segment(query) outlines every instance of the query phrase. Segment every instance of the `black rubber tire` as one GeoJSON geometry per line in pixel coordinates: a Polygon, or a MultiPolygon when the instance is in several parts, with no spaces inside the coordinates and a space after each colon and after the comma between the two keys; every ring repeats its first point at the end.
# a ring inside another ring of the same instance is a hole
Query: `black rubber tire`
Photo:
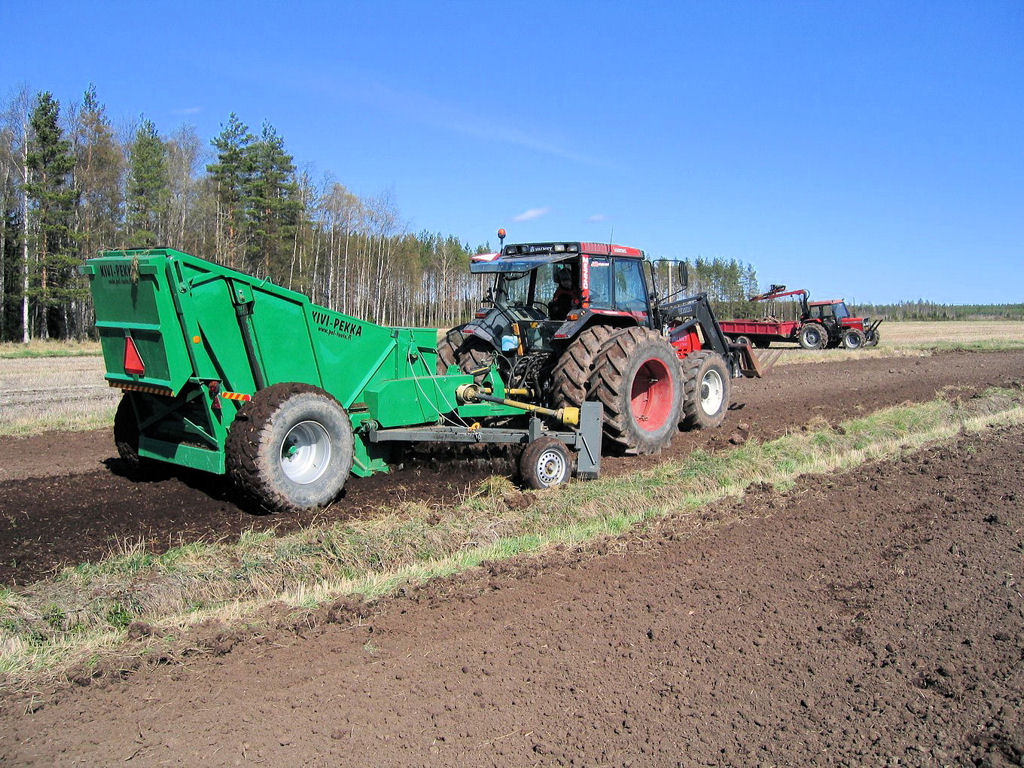
{"type": "Polygon", "coordinates": [[[566,446],[557,439],[549,437],[541,437],[528,444],[521,454],[519,462],[519,471],[522,482],[528,487],[539,490],[568,482],[572,472],[572,457],[566,446]]]}
{"type": "Polygon", "coordinates": [[[596,357],[612,335],[621,333],[624,329],[603,325],[594,325],[583,330],[565,349],[552,369],[550,380],[550,400],[553,408],[578,407],[587,399],[589,380],[596,357]]]}
{"type": "Polygon", "coordinates": [[[602,402],[604,413],[604,433],[608,447],[619,451],[632,450],[641,454],[655,453],[671,442],[676,431],[682,391],[679,361],[672,346],[659,334],[647,328],[633,327],[612,336],[595,359],[588,386],[588,398],[602,402]]]}
{"type": "Polygon", "coordinates": [[[771,343],[771,339],[764,337],[755,337],[753,342],[755,347],[761,349],[765,349],[769,348],[771,343]]]}
{"type": "Polygon", "coordinates": [[[229,430],[226,447],[227,471],[239,492],[263,508],[272,511],[300,511],[326,506],[338,496],[348,478],[354,455],[354,435],[348,415],[335,398],[323,390],[307,384],[280,383],[259,391],[239,410],[229,430]]]}
{"type": "Polygon", "coordinates": [[[874,347],[878,345],[880,341],[880,332],[877,328],[866,341],[866,346],[874,347]]]}
{"type": "Polygon", "coordinates": [[[751,345],[751,341],[750,338],[744,335],[740,335],[734,339],[735,343],[747,345],[751,345]]]}
{"type": "Polygon", "coordinates": [[[860,349],[864,347],[866,343],[866,338],[864,333],[858,329],[849,329],[843,335],[843,344],[844,348],[852,350],[860,349]]]}
{"type": "Polygon", "coordinates": [[[126,392],[122,396],[115,413],[113,430],[115,446],[129,476],[136,479],[148,479],[153,480],[167,477],[171,472],[171,464],[139,456],[139,430],[137,416],[131,400],[132,395],[126,392]]]}
{"type": "Polygon", "coordinates": [[[461,326],[448,330],[442,338],[437,342],[437,372],[440,376],[446,374],[449,367],[456,364],[456,351],[461,345],[464,338],[461,330],[461,326]]]}
{"type": "Polygon", "coordinates": [[[680,423],[683,428],[696,430],[716,428],[724,421],[730,403],[731,391],[731,380],[725,360],[715,352],[703,350],[689,354],[681,363],[683,386],[683,397],[680,423]]]}
{"type": "Polygon", "coordinates": [[[124,393],[115,412],[113,431],[115,445],[119,455],[128,470],[133,474],[138,474],[141,469],[141,459],[138,452],[139,442],[139,431],[137,418],[128,393],[124,393]]]}
{"type": "Polygon", "coordinates": [[[493,348],[481,339],[472,335],[467,335],[462,332],[462,325],[448,331],[438,343],[437,374],[445,374],[449,366],[455,364],[465,373],[477,372],[475,378],[479,383],[487,372],[483,369],[489,368],[494,352],[493,348]]]}
{"type": "Polygon", "coordinates": [[[803,325],[798,334],[798,341],[801,347],[806,350],[819,350],[825,348],[828,342],[828,334],[821,324],[812,322],[803,325]]]}

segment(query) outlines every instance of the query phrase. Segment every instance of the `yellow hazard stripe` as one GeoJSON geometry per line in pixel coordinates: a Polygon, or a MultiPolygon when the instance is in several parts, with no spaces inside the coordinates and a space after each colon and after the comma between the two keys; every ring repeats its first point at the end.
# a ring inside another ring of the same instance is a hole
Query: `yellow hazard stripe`
{"type": "Polygon", "coordinates": [[[173,397],[173,392],[168,389],[141,385],[110,381],[109,386],[126,390],[141,392],[169,397],[173,397]]]}
{"type": "Polygon", "coordinates": [[[247,401],[251,400],[251,396],[247,394],[242,393],[230,392],[221,392],[220,396],[226,399],[232,400],[243,401],[247,401]]]}

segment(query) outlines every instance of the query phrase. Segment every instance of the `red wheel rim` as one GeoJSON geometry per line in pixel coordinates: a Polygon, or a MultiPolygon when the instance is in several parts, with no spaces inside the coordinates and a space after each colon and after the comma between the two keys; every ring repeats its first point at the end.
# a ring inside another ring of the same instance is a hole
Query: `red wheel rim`
{"type": "Polygon", "coordinates": [[[657,358],[652,358],[643,363],[633,380],[631,391],[631,409],[634,420],[639,427],[647,431],[658,431],[672,417],[673,391],[674,385],[666,364],[657,358]]]}

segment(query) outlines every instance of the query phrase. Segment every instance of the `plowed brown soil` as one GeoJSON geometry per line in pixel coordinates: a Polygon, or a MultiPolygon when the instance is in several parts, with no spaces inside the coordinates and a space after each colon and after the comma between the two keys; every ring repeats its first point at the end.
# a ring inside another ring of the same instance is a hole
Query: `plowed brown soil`
{"type": "MultiPolygon", "coordinates": [[[[8,700],[0,717],[0,763],[25,764],[416,766],[631,765],[635,766],[950,765],[1007,766],[1024,764],[1024,598],[1021,593],[1024,547],[1024,489],[1020,474],[1024,431],[1007,428],[829,478],[805,476],[787,493],[751,487],[744,502],[726,502],[705,511],[701,520],[668,520],[643,536],[486,568],[355,612],[340,605],[306,629],[280,627],[250,640],[224,633],[208,652],[144,669],[126,680],[101,680],[34,705],[8,700]]],[[[816,413],[813,391],[824,395],[855,382],[874,408],[888,400],[856,367],[810,366],[745,389],[743,418],[765,437],[758,414],[771,410],[761,387],[780,387],[773,397],[790,401],[791,427],[816,413]]],[[[947,356],[932,373],[932,390],[894,399],[930,396],[944,382],[974,387],[1020,377],[1021,355],[947,356]]],[[[836,420],[855,405],[818,401],[820,415],[836,420]]]]}
{"type": "MultiPolygon", "coordinates": [[[[225,481],[202,473],[181,472],[158,481],[138,482],[125,477],[108,430],[49,434],[28,438],[0,438],[0,584],[25,584],[65,564],[98,559],[126,540],[148,539],[157,551],[184,541],[232,536],[247,528],[293,528],[310,523],[313,515],[262,515],[240,508],[225,481]]],[[[768,440],[817,418],[835,422],[905,401],[925,401],[949,385],[971,391],[1024,378],[1024,352],[944,354],[919,358],[879,358],[847,362],[778,366],[764,379],[733,381],[734,408],[722,428],[706,432],[681,432],[661,456],[604,458],[602,472],[613,474],[633,471],[670,455],[685,455],[697,447],[713,450],[726,447],[741,423],[753,438],[768,440]]],[[[414,461],[412,467],[392,474],[350,480],[342,498],[318,517],[329,520],[371,514],[382,505],[408,499],[442,503],[463,493],[492,472],[512,472],[508,462],[476,460],[414,461]]]]}

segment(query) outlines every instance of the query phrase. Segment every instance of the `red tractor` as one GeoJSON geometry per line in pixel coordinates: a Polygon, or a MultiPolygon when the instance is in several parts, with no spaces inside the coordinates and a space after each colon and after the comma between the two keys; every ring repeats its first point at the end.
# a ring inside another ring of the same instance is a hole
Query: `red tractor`
{"type": "MultiPolygon", "coordinates": [[[[653,453],[668,444],[679,427],[708,428],[720,425],[729,406],[732,377],[761,375],[749,346],[734,345],[722,332],[704,293],[667,303],[657,296],[654,265],[636,248],[601,243],[551,242],[506,245],[499,252],[472,257],[471,272],[496,277],[482,306],[468,324],[450,330],[438,344],[439,370],[446,372],[451,364],[482,377],[494,361],[508,393],[547,408],[579,407],[587,399],[603,404],[605,444],[621,452],[653,453]]],[[[676,273],[682,287],[687,285],[685,264],[679,264],[676,273]]]]}
{"type": "Polygon", "coordinates": [[[767,348],[772,341],[784,341],[797,342],[802,348],[810,350],[843,346],[849,350],[878,345],[880,338],[879,326],[882,319],[871,322],[870,318],[851,317],[844,300],[809,301],[808,292],[803,289],[787,291],[785,285],[772,285],[768,292],[751,297],[750,301],[769,301],[792,296],[799,297],[800,315],[799,320],[785,321],[770,316],[760,320],[730,320],[721,322],[722,329],[729,338],[739,343],[750,343],[759,348],[767,348]]]}

